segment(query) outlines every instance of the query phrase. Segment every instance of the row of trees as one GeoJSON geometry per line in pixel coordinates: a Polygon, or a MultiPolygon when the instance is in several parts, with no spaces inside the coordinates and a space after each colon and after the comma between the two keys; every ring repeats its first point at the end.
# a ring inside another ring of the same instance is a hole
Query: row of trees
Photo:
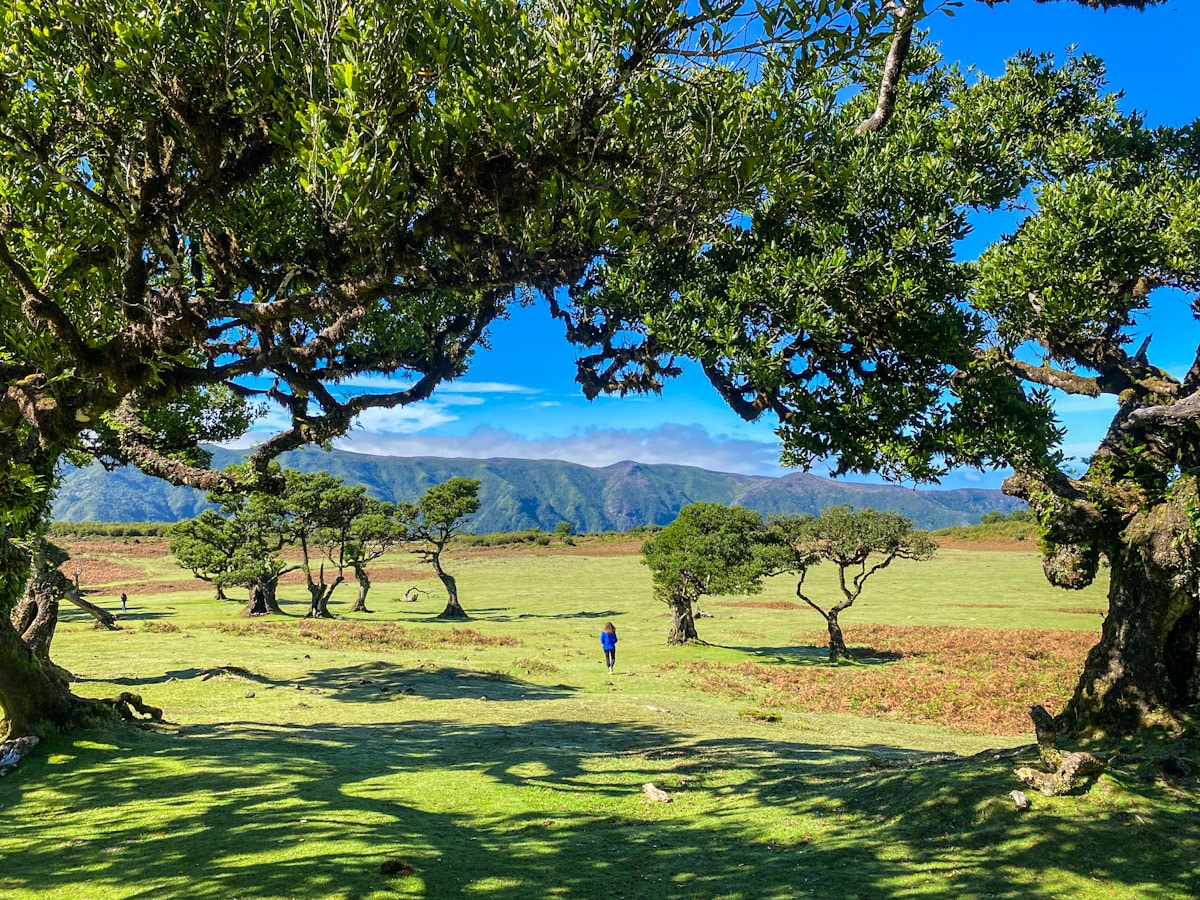
{"type": "MultiPolygon", "coordinates": [[[[740,415],[777,417],[789,463],[830,457],[840,469],[933,480],[949,465],[1012,466],[1008,490],[1029,500],[1043,527],[1048,578],[1070,587],[1090,581],[1102,554],[1111,562],[1110,612],[1068,712],[1078,726],[1126,730],[1167,715],[1200,694],[1200,502],[1200,359],[1179,379],[1128,348],[1130,323],[1161,289],[1200,286],[1200,174],[1193,130],[1147,128],[1103,92],[1103,66],[1082,56],[1057,69],[1044,59],[1017,59],[1004,77],[969,82],[912,37],[927,8],[920,0],[783,0],[772,4],[512,0],[298,4],[264,0],[47,0],[10,4],[0,16],[0,607],[0,733],[74,724],[95,711],[9,621],[17,607],[53,608],[46,583],[34,577],[60,458],[100,458],[206,490],[262,487],[278,452],[345,434],[359,412],[425,400],[440,383],[460,376],[508,305],[540,294],[576,346],[584,392],[654,390],[692,357],[740,415]],[[1048,389],[1119,398],[1111,430],[1083,474],[1064,472],[1048,389]],[[259,402],[281,409],[288,422],[236,477],[210,471],[199,443],[243,433],[259,402]],[[972,213],[1020,207],[1025,221],[972,263],[955,258],[972,213]],[[392,391],[355,393],[338,388],[357,375],[397,374],[392,391]]],[[[1086,6],[1147,6],[1153,0],[1076,0],[1086,6]]]]}
{"type": "Polygon", "coordinates": [[[778,516],[765,523],[756,511],[701,501],[683,508],[676,520],[642,546],[643,561],[650,567],[656,596],[670,607],[673,619],[667,642],[677,644],[698,640],[695,615],[699,598],[711,594],[750,594],[762,591],[764,577],[789,573],[797,576],[796,596],[821,615],[828,628],[830,661],[852,656],[845,643],[838,617],[860,597],[867,579],[899,559],[924,560],[931,558],[938,547],[926,533],[914,530],[912,521],[895,513],[870,509],[855,511],[848,505],[827,508],[818,516],[778,516]],[[811,570],[824,560],[836,566],[841,598],[834,603],[816,602],[804,584],[811,570]]]}
{"type": "Polygon", "coordinates": [[[178,562],[199,578],[214,585],[218,599],[226,599],[225,590],[236,586],[249,590],[248,616],[280,612],[275,595],[280,578],[291,571],[302,571],[310,598],[308,617],[329,618],[329,600],[350,570],[359,587],[352,611],[368,611],[366,604],[371,584],[367,566],[398,546],[405,546],[431,565],[447,590],[448,600],[441,618],[460,618],[466,615],[460,603],[455,580],[443,567],[442,554],[447,544],[479,508],[477,480],[459,477],[429,488],[416,502],[386,503],[368,495],[364,486],[349,486],[326,472],[282,471],[282,489],[277,492],[214,491],[207,499],[218,506],[174,526],[169,547],[178,562]]]}

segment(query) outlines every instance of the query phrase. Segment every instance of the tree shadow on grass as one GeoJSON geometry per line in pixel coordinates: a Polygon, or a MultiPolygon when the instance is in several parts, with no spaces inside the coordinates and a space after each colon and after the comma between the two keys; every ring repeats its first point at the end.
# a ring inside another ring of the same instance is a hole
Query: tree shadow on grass
{"type": "Polygon", "coordinates": [[[588,619],[616,619],[626,614],[613,610],[607,610],[600,612],[593,612],[583,611],[571,613],[546,614],[524,613],[515,615],[501,616],[492,615],[487,617],[487,621],[500,622],[506,622],[536,619],[555,620],[588,619]]]}
{"type": "MultiPolygon", "coordinates": [[[[830,665],[828,646],[807,646],[795,645],[771,647],[712,644],[710,646],[736,651],[753,658],[754,662],[766,665],[826,666],[830,665]]],[[[852,646],[853,659],[847,659],[832,665],[858,665],[869,666],[891,663],[905,658],[906,654],[894,651],[852,646]]]]}
{"type": "Polygon", "coordinates": [[[1045,896],[1041,878],[1062,890],[1063,876],[1129,893],[1195,897],[1198,826],[1190,803],[1164,804],[1161,785],[1137,779],[1114,783],[1128,802],[1085,817],[1065,814],[1079,799],[1035,800],[1033,813],[1017,814],[1003,795],[1012,788],[1011,760],[974,760],[910,768],[889,768],[914,756],[891,747],[839,748],[799,741],[744,738],[693,739],[661,726],[544,718],[513,725],[415,719],[376,724],[266,725],[252,721],[186,728],[177,737],[121,731],[50,741],[0,785],[6,823],[0,842],[5,864],[0,889],[24,893],[147,898],[361,898],[390,888],[410,896],[447,897],[479,892],[504,900],[546,896],[605,897],[910,897],[918,894],[1008,898],[1045,896]],[[655,805],[642,800],[640,785],[648,780],[668,787],[676,802],[655,805]],[[387,883],[379,867],[388,858],[403,858],[415,875],[387,883]],[[785,815],[770,828],[753,815],[766,807],[785,815]]]}
{"type": "Polygon", "coordinates": [[[502,702],[552,700],[565,699],[578,693],[577,689],[564,685],[546,685],[520,679],[502,672],[487,672],[463,668],[432,665],[409,667],[379,661],[340,667],[333,667],[313,671],[296,682],[301,687],[320,690],[334,699],[355,702],[379,702],[409,696],[433,700],[466,699],[502,702]]]}

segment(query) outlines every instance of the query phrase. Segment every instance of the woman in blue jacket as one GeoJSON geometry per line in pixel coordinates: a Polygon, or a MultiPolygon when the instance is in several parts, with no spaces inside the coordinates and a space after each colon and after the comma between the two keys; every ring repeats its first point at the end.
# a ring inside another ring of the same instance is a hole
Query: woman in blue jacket
{"type": "Polygon", "coordinates": [[[615,663],[616,646],[618,639],[614,625],[610,621],[604,625],[600,636],[600,640],[605,656],[605,660],[607,664],[609,673],[612,674],[615,663]]]}

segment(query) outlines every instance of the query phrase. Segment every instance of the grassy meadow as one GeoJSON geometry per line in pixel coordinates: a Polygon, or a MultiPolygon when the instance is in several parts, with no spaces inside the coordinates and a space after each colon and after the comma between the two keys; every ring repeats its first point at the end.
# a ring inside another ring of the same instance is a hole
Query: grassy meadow
{"type": "Polygon", "coordinates": [[[120,632],[97,632],[83,613],[66,606],[53,651],[86,697],[132,690],[166,713],[156,730],[124,728],[50,738],[0,783],[0,896],[7,898],[491,898],[1080,897],[1190,897],[1200,895],[1200,828],[1195,777],[1168,777],[1154,761],[1183,748],[1198,769],[1196,738],[1168,743],[1155,734],[1104,751],[1123,754],[1087,791],[1052,799],[1030,792],[1031,810],[1015,811],[1013,767],[1036,763],[1026,709],[1035,702],[1060,709],[1102,621],[1104,586],[1069,594],[1048,587],[1031,550],[944,550],[928,564],[897,563],[875,577],[842,622],[857,663],[828,666],[820,617],[796,603],[793,583],[775,578],[759,596],[707,598],[698,627],[705,646],[667,648],[667,607],[655,602],[634,546],[580,540],[578,546],[460,553],[448,561],[471,621],[440,622],[441,586],[407,556],[377,565],[370,614],[348,614],[355,586],[343,585],[331,604],[338,621],[305,622],[306,591],[295,582],[280,589],[288,616],[248,620],[173,565],[158,539],[70,546],[90,598],[114,610],[121,590],[131,594],[120,632]],[[610,619],[620,632],[616,674],[605,670],[597,634],[610,619]],[[669,792],[671,803],[652,802],[642,792],[648,781],[669,792]],[[400,599],[412,584],[428,591],[414,604],[400,599]]]}

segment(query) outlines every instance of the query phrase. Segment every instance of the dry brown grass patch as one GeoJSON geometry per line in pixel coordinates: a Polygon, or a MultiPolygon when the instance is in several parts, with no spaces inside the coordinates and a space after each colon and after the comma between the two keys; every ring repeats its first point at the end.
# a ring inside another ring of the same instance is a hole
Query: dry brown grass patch
{"type": "Polygon", "coordinates": [[[795,610],[809,608],[801,604],[784,600],[743,600],[739,601],[716,601],[703,604],[707,606],[728,607],[774,610],[795,610]]]}
{"type": "Polygon", "coordinates": [[[324,649],[390,649],[394,650],[427,649],[450,646],[490,647],[499,646],[517,646],[520,642],[509,636],[488,636],[469,628],[456,628],[449,630],[408,628],[392,623],[371,624],[358,622],[305,619],[298,622],[267,622],[263,621],[215,623],[208,626],[224,633],[242,636],[261,636],[275,639],[313,644],[324,649]]]}
{"type": "MultiPolygon", "coordinates": [[[[952,730],[985,734],[1022,734],[1031,731],[1028,709],[1037,703],[1056,710],[1070,694],[1088,650],[1096,637],[1086,632],[862,625],[855,627],[855,638],[899,659],[887,664],[847,665],[779,665],[698,663],[668,666],[685,671],[691,686],[758,703],[810,712],[876,716],[905,722],[931,724],[952,730]]],[[[822,645],[828,638],[823,632],[802,635],[799,643],[822,645]]],[[[851,648],[862,661],[870,659],[867,651],[851,648]]]]}

